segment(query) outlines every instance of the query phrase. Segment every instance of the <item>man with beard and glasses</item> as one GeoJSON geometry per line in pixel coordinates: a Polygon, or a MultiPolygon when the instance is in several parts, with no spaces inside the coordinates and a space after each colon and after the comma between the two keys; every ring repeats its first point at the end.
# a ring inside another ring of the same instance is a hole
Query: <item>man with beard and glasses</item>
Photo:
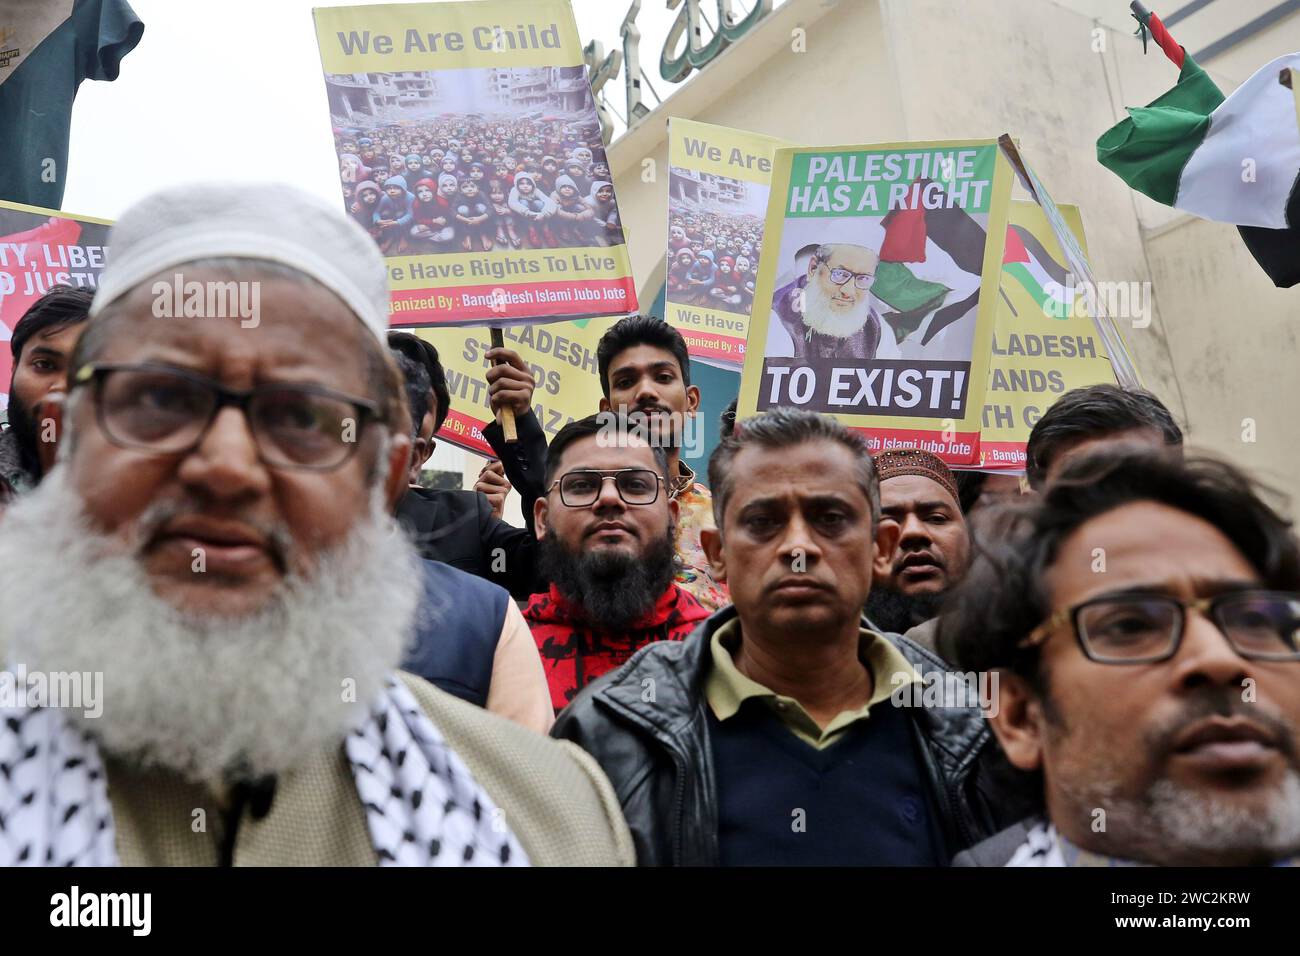
{"type": "Polygon", "coordinates": [[[557,434],[550,446],[547,472],[548,494],[535,503],[535,517],[542,570],[551,584],[547,593],[533,596],[525,610],[546,670],[554,708],[558,714],[589,682],[618,667],[648,642],[683,639],[709,612],[674,582],[674,547],[678,503],[665,492],[666,455],[616,416],[601,413],[570,423],[557,434]]]}
{"type": "Polygon", "coordinates": [[[51,395],[63,392],[66,386],[68,360],[80,336],[89,311],[93,293],[88,289],[56,285],[38,299],[16,323],[10,339],[13,368],[7,407],[9,427],[0,437],[0,500],[28,490],[39,481],[43,470],[38,449],[40,444],[40,407],[51,395]]]}
{"type": "Polygon", "coordinates": [[[9,673],[100,676],[104,693],[88,711],[83,694],[24,693],[0,711],[0,865],[429,865],[612,864],[630,860],[628,837],[606,781],[586,757],[397,671],[422,593],[418,559],[391,514],[407,478],[411,428],[398,372],[386,350],[387,274],[375,245],[356,223],[319,199],[280,184],[216,184],[160,191],[128,210],[111,232],[112,255],[72,362],[67,399],[51,412],[62,435],[58,461],[41,485],[10,508],[0,538],[0,659],[9,673]],[[177,283],[207,292],[207,302],[241,289],[256,305],[246,318],[226,308],[157,318],[158,293],[177,283]]]}
{"type": "Polygon", "coordinates": [[[696,417],[700,403],[700,389],[690,384],[690,361],[686,343],[678,331],[657,317],[636,315],[622,319],[605,332],[597,346],[597,364],[603,395],[599,410],[624,416],[667,456],[668,494],[676,501],[679,509],[676,549],[679,560],[676,581],[711,612],[729,603],[726,587],[715,578],[701,543],[701,532],[713,526],[711,494],[681,458],[684,442],[699,443],[696,417]]]}
{"type": "Polygon", "coordinates": [[[889,572],[874,583],[864,611],[877,629],[901,634],[947,658],[940,646],[939,612],[948,591],[960,581],[969,564],[971,545],[968,527],[959,503],[960,497],[955,477],[943,461],[930,452],[905,447],[879,453],[873,457],[880,480],[882,521],[899,527],[898,543],[889,559],[889,572]]]}
{"type": "Polygon", "coordinates": [[[809,259],[806,272],[774,292],[772,309],[778,320],[770,324],[770,339],[766,354],[771,357],[883,359],[900,357],[893,329],[881,319],[870,291],[879,261],[878,252],[861,245],[841,242],[817,245],[809,259]]]}
{"type": "Polygon", "coordinates": [[[718,526],[704,537],[716,571],[729,582],[735,605],[711,615],[686,641],[653,643],[576,698],[551,731],[588,749],[613,781],[635,840],[639,865],[945,865],[954,854],[1022,816],[994,781],[997,748],[976,706],[947,695],[918,706],[920,687],[942,686],[951,675],[937,657],[902,636],[877,634],[865,626],[860,614],[874,575],[894,549],[898,526],[880,521],[877,478],[863,438],[830,417],[784,408],[747,419],[717,448],[708,464],[718,526]]]}
{"type": "Polygon", "coordinates": [[[989,721],[1012,765],[1036,774],[1043,811],[978,845],[955,862],[968,865],[1049,866],[1148,864],[1174,866],[1296,865],[1300,858],[1300,549],[1285,520],[1265,503],[1247,477],[1228,464],[1196,458],[1181,462],[1160,449],[1129,446],[1097,449],[1066,465],[1038,500],[1003,507],[999,535],[984,542],[954,601],[948,631],[962,666],[998,673],[997,702],[989,721]]]}

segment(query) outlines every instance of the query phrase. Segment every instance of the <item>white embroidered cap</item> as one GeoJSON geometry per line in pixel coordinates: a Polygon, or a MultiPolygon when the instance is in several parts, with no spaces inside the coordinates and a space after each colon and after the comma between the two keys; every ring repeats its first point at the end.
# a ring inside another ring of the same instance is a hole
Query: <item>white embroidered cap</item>
{"type": "Polygon", "coordinates": [[[90,310],[92,318],[138,285],[174,267],[206,258],[229,257],[274,262],[296,269],[335,292],[382,344],[386,344],[389,296],[386,269],[375,242],[355,221],[322,199],[283,183],[197,183],[165,189],[141,200],[125,212],[109,234],[109,256],[90,310]]]}

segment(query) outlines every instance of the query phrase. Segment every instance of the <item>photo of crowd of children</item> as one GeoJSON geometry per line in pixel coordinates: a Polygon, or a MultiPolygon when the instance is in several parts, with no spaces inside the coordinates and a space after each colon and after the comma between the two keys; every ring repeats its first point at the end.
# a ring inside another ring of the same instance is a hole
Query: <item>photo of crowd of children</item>
{"type": "Polygon", "coordinates": [[[710,308],[749,316],[756,286],[767,190],[741,181],[672,167],[669,204],[669,235],[666,298],[673,303],[710,308]]]}
{"type": "Polygon", "coordinates": [[[328,75],[342,190],[347,210],[376,240],[385,256],[619,245],[624,239],[598,121],[581,66],[519,69],[483,69],[419,73],[328,75]]]}

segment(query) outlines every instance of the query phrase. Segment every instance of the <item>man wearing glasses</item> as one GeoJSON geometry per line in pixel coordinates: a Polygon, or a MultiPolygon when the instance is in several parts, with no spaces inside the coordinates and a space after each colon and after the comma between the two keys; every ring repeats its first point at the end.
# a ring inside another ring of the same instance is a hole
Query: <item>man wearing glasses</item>
{"type": "Polygon", "coordinates": [[[892,328],[881,319],[870,291],[879,261],[878,253],[865,246],[849,243],[819,244],[808,261],[807,271],[777,291],[773,297],[773,309],[780,321],[771,323],[768,357],[885,359],[900,357],[892,328]]]}
{"type": "Polygon", "coordinates": [[[985,543],[951,610],[960,666],[999,672],[998,708],[989,718],[1007,756],[1016,767],[1037,774],[1045,811],[975,846],[954,862],[967,865],[1047,866],[1151,864],[1173,866],[1295,864],[1300,854],[1300,552],[1286,522],[1259,498],[1247,478],[1229,465],[1201,459],[1182,463],[1150,448],[1099,449],[1067,464],[1041,500],[1007,507],[1001,525],[1006,535],[985,543]]]}
{"type": "Polygon", "coordinates": [[[538,645],[557,714],[587,683],[619,666],[651,641],[681,640],[709,613],[690,593],[674,583],[678,502],[666,490],[667,463],[664,448],[650,446],[643,434],[612,413],[601,413],[568,424],[551,442],[546,473],[547,495],[536,502],[534,516],[540,547],[541,569],[551,585],[546,593],[533,595],[524,612],[538,645]]]}
{"type": "Polygon", "coordinates": [[[61,433],[58,461],[37,488],[9,508],[0,541],[6,583],[0,598],[0,665],[13,673],[99,675],[105,695],[25,696],[0,711],[0,865],[378,865],[610,863],[628,859],[624,824],[602,808],[614,796],[587,759],[398,671],[422,592],[417,557],[391,512],[407,481],[411,423],[385,338],[388,294],[383,260],[366,232],[331,206],[284,185],[182,186],[150,196],[125,213],[112,232],[112,253],[73,357],[67,397],[51,414],[61,433]],[[260,314],[251,326],[203,303],[240,283],[257,283],[260,314]],[[195,310],[160,318],[154,289],[174,281],[194,290],[195,310]]]}

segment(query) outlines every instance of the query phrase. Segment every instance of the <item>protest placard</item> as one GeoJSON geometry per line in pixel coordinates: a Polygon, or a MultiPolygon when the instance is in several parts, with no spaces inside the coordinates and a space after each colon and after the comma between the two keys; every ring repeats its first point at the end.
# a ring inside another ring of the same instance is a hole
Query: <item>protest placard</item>
{"type": "MultiPolygon", "coordinates": [[[[981,470],[1003,470],[1016,473],[1025,471],[1025,448],[1031,429],[1043,412],[1065,391],[1089,385],[1117,381],[1102,339],[1082,303],[1083,295],[1074,282],[1045,211],[1034,202],[1016,201],[1011,203],[992,341],[989,379],[984,404],[981,433],[981,470]]],[[[1057,210],[1085,255],[1086,246],[1081,217],[1076,206],[1060,205],[1057,210]]]]}
{"type": "Polygon", "coordinates": [[[489,1],[316,8],[314,12],[346,210],[376,238],[389,268],[391,326],[506,324],[635,313],[637,304],[624,235],[572,10],[566,0],[493,0],[489,1]]]}
{"type": "MultiPolygon", "coordinates": [[[[106,221],[33,206],[0,201],[0,340],[7,343],[14,326],[36,300],[53,286],[60,284],[94,289],[106,262],[106,239],[110,224],[106,221]]],[[[0,390],[8,388],[13,373],[10,349],[6,345],[0,348],[0,390]]],[[[7,406],[8,393],[0,391],[0,404],[7,406]]]]}
{"type": "MultiPolygon", "coordinates": [[[[597,368],[596,347],[601,336],[619,317],[504,328],[504,346],[519,353],[537,381],[532,405],[548,441],[567,423],[597,412],[602,394],[597,368]]],[[[446,374],[450,397],[450,411],[436,439],[484,456],[495,456],[481,431],[493,420],[485,375],[490,363],[482,357],[490,347],[487,328],[424,328],[411,331],[435,345],[446,374]]]]}
{"type": "Polygon", "coordinates": [[[669,152],[670,174],[665,319],[682,333],[692,357],[723,368],[739,369],[743,362],[761,254],[774,150],[789,143],[767,136],[673,117],[669,123],[669,152]]]}
{"type": "Polygon", "coordinates": [[[828,413],[865,432],[871,451],[912,445],[935,453],[953,466],[979,463],[979,431],[988,371],[989,347],[1005,234],[1012,171],[993,139],[815,148],[786,148],[777,150],[765,228],[766,255],[761,263],[738,407],[741,417],[780,405],[828,413]]]}
{"type": "Polygon", "coordinates": [[[1020,149],[1009,134],[1003,134],[997,142],[1011,163],[1021,183],[1042,208],[1082,296],[1081,302],[1084,310],[1090,316],[1110,358],[1117,382],[1124,388],[1141,388],[1141,383],[1136,369],[1111,316],[1107,313],[1104,293],[1092,270],[1085,252],[1066,223],[1047,189],[1026,161],[1020,149]]]}

